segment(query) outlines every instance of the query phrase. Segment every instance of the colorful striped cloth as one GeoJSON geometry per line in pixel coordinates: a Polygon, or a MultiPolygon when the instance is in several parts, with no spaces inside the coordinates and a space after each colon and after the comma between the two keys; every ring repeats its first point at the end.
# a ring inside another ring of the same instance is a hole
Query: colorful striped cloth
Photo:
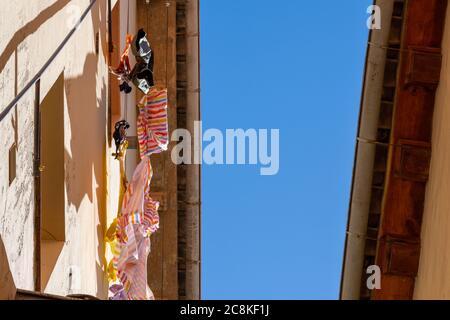
{"type": "Polygon", "coordinates": [[[139,114],[137,124],[137,129],[139,144],[141,158],[155,153],[159,153],[168,149],[168,125],[167,104],[168,100],[167,93],[167,89],[157,90],[159,89],[152,89],[141,101],[139,104],[139,114]]]}
{"type": "Polygon", "coordinates": [[[149,157],[145,157],[138,166],[135,171],[132,180],[128,186],[123,198],[122,209],[120,214],[111,227],[108,238],[113,254],[113,258],[108,268],[110,280],[113,284],[110,289],[114,296],[113,299],[120,300],[149,300],[153,299],[153,294],[147,284],[147,258],[150,251],[150,236],[159,229],[158,202],[151,199],[150,194],[150,183],[152,176],[152,169],[149,157]]]}
{"type": "Polygon", "coordinates": [[[167,90],[158,90],[154,89],[144,97],[139,105],[140,112],[138,122],[138,131],[141,156],[142,160],[135,170],[132,181],[128,185],[122,201],[120,213],[107,232],[106,240],[110,245],[113,257],[108,267],[109,278],[111,283],[110,290],[113,295],[112,300],[153,300],[154,296],[147,284],[147,259],[150,252],[150,236],[159,229],[159,217],[158,213],[159,203],[150,197],[150,184],[153,173],[149,156],[154,153],[159,153],[167,149],[168,145],[167,104],[167,90]]]}

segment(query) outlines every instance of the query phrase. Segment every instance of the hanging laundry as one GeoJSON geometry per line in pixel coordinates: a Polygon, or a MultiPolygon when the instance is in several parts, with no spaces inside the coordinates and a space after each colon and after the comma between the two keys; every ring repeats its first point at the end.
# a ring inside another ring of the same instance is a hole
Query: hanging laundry
{"type": "Polygon", "coordinates": [[[128,83],[127,81],[123,81],[123,82],[119,87],[121,92],[126,92],[124,93],[128,94],[132,92],[132,88],[128,83]]]}
{"type": "Polygon", "coordinates": [[[112,73],[118,77],[119,81],[122,81],[122,84],[120,86],[120,91],[127,94],[131,93],[132,89],[128,84],[130,80],[130,74],[132,70],[130,63],[129,56],[129,52],[131,47],[132,39],[133,39],[132,35],[127,34],[126,39],[126,44],[123,53],[122,53],[119,66],[115,69],[110,68],[111,73],[112,73]]]}
{"type": "Polygon", "coordinates": [[[120,213],[107,232],[106,239],[109,243],[114,256],[108,267],[109,278],[112,283],[110,290],[113,295],[112,300],[150,300],[154,299],[153,293],[147,284],[147,259],[151,249],[150,236],[159,229],[159,217],[158,213],[159,203],[150,197],[150,184],[153,173],[150,160],[150,155],[167,150],[168,145],[167,90],[159,90],[154,88],[139,102],[138,134],[141,156],[141,161],[134,172],[132,180],[128,185],[122,199],[120,213]]]}
{"type": "MultiPolygon", "coordinates": [[[[122,124],[125,121],[121,121],[115,124],[115,130],[113,136],[116,146],[116,153],[113,154],[116,160],[119,160],[120,166],[120,184],[119,193],[118,208],[122,208],[124,195],[127,189],[128,183],[126,175],[125,163],[126,155],[129,144],[126,138],[126,132],[127,126],[122,124]],[[123,131],[125,128],[125,134],[123,131]]],[[[106,233],[105,242],[109,244],[114,258],[120,254],[117,235],[118,217],[112,223],[106,233]]],[[[108,273],[108,277],[111,282],[117,282],[117,263],[115,263],[115,259],[112,259],[109,264],[107,269],[108,273]]]]}
{"type": "Polygon", "coordinates": [[[109,267],[110,277],[116,282],[109,288],[113,295],[112,300],[153,300],[154,296],[147,284],[147,259],[151,249],[150,240],[150,236],[159,229],[159,217],[157,212],[159,205],[158,201],[153,201],[150,196],[150,182],[153,174],[150,162],[150,158],[145,157],[141,162],[136,169],[132,179],[124,195],[121,213],[113,225],[115,228],[115,234],[111,243],[114,257],[109,267]]]}
{"type": "Polygon", "coordinates": [[[112,73],[117,76],[122,83],[120,86],[120,92],[130,93],[132,89],[129,84],[130,81],[145,94],[148,94],[151,88],[155,85],[153,72],[154,66],[154,55],[149,41],[148,41],[146,32],[141,28],[133,38],[131,35],[127,35],[125,48],[121,58],[119,66],[115,69],[111,69],[112,73]],[[131,68],[129,57],[130,48],[136,59],[135,67],[131,68]]]}
{"type": "Polygon", "coordinates": [[[131,71],[132,70],[129,59],[129,52],[131,47],[132,39],[132,35],[127,34],[126,39],[126,44],[123,52],[120,59],[120,63],[118,67],[115,69],[111,69],[112,72],[118,76],[124,76],[128,75],[131,71]]]}
{"type": "Polygon", "coordinates": [[[151,63],[152,55],[152,50],[149,42],[146,36],[147,36],[146,32],[142,29],[141,28],[131,42],[131,48],[133,53],[137,60],[137,62],[143,62],[147,64],[151,63]]]}
{"type": "Polygon", "coordinates": [[[120,156],[119,150],[121,146],[125,142],[127,137],[126,134],[126,130],[130,128],[130,127],[129,123],[125,120],[124,120],[117,122],[115,125],[115,130],[113,134],[113,136],[115,143],[116,148],[115,159],[119,159],[119,154],[120,156]]]}
{"type": "Polygon", "coordinates": [[[167,150],[168,144],[167,104],[168,100],[167,93],[167,89],[158,90],[155,87],[150,93],[143,98],[139,104],[139,114],[137,122],[137,130],[139,142],[140,153],[141,157],[148,156],[155,153],[159,153],[167,150]]]}
{"type": "Polygon", "coordinates": [[[149,42],[147,36],[146,32],[141,28],[131,42],[131,49],[135,57],[137,62],[132,71],[130,77],[135,85],[142,91],[147,95],[149,91],[154,85],[154,78],[153,74],[154,62],[154,55],[149,42]]]}

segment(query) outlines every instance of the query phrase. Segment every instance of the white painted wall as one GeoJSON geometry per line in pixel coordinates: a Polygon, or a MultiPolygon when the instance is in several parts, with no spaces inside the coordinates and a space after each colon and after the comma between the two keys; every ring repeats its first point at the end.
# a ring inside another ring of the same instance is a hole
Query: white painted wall
{"type": "Polygon", "coordinates": [[[414,299],[450,299],[450,274],[448,270],[450,266],[450,161],[450,102],[448,94],[450,90],[450,5],[447,10],[447,15],[443,44],[443,60],[440,83],[437,91],[433,123],[432,150],[430,176],[427,186],[423,220],[421,239],[421,250],[419,270],[415,286],[414,299]]]}

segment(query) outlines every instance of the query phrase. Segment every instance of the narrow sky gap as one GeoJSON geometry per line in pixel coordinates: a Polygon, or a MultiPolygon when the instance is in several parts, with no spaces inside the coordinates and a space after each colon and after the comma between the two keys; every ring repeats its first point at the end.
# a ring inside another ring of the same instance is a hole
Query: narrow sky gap
{"type": "Polygon", "coordinates": [[[203,166],[203,218],[202,233],[203,299],[337,299],[338,295],[359,106],[368,30],[366,26],[367,8],[373,1],[349,0],[344,2],[320,1],[309,2],[289,0],[276,5],[267,0],[249,0],[245,1],[201,1],[201,66],[203,129],[217,128],[223,131],[228,128],[280,129],[280,170],[277,176],[259,176],[259,169],[253,166],[203,166]]]}

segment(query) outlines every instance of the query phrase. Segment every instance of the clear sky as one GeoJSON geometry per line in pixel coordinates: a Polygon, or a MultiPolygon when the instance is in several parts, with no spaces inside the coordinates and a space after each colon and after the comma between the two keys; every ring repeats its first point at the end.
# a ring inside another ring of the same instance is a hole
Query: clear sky
{"type": "Polygon", "coordinates": [[[260,176],[258,166],[203,166],[202,275],[203,299],[338,299],[357,124],[368,31],[366,10],[373,0],[317,0],[313,1],[297,0],[276,1],[262,0],[201,0],[201,61],[202,113],[204,130],[211,128],[221,129],[280,129],[280,173],[275,176],[260,176]]]}

